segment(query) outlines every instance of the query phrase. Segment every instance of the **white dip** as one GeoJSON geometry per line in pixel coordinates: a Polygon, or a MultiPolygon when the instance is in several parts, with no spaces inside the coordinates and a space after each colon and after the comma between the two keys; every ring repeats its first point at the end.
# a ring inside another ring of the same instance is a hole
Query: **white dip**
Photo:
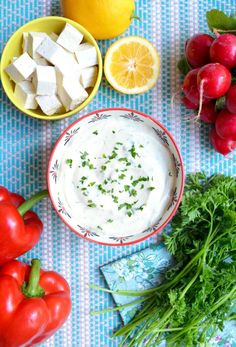
{"type": "Polygon", "coordinates": [[[170,153],[153,129],[141,123],[128,121],[120,118],[96,122],[82,129],[72,138],[68,144],[59,169],[58,181],[64,205],[78,225],[92,231],[102,234],[121,236],[137,234],[154,225],[163,214],[170,202],[170,198],[173,187],[174,177],[168,173],[173,172],[173,161],[170,153]]]}

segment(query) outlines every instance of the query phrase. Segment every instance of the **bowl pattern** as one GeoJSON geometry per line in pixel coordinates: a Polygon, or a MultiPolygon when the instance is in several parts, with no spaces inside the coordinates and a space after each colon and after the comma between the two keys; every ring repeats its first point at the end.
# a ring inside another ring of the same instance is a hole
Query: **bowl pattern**
{"type": "Polygon", "coordinates": [[[80,118],[65,130],[58,140],[54,148],[49,162],[47,179],[50,196],[55,209],[65,224],[76,233],[80,236],[94,242],[107,245],[125,245],[139,242],[147,238],[161,230],[170,220],[173,216],[180,202],[182,196],[184,183],[184,172],[182,159],[178,148],[174,140],[168,131],[156,120],[140,112],[127,109],[122,109],[116,108],[114,109],[107,109],[95,111],[87,115],[80,118]],[[65,207],[60,192],[58,185],[58,172],[60,168],[62,155],[66,150],[66,146],[74,136],[78,136],[85,126],[91,123],[106,121],[109,117],[122,117],[128,122],[137,122],[145,124],[151,127],[164,145],[168,149],[173,163],[172,170],[167,173],[175,178],[170,200],[165,212],[161,218],[152,226],[138,234],[121,237],[103,235],[103,234],[92,230],[88,230],[77,224],[72,219],[70,213],[65,207]]]}

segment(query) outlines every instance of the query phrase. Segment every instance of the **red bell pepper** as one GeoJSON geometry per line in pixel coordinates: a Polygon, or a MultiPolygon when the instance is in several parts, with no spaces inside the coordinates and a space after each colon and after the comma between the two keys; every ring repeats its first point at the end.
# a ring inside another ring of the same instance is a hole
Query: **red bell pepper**
{"type": "Polygon", "coordinates": [[[0,265],[23,254],[32,248],[39,240],[43,227],[43,225],[37,214],[29,210],[34,204],[49,194],[46,190],[38,193],[26,202],[22,196],[10,192],[5,188],[0,185],[0,257],[0,265]]]}
{"type": "Polygon", "coordinates": [[[64,278],[56,272],[40,270],[40,261],[37,259],[32,259],[31,266],[16,260],[11,260],[0,267],[0,347],[31,347],[37,345],[47,339],[54,334],[56,330],[60,328],[70,314],[71,308],[70,287],[64,278]]]}

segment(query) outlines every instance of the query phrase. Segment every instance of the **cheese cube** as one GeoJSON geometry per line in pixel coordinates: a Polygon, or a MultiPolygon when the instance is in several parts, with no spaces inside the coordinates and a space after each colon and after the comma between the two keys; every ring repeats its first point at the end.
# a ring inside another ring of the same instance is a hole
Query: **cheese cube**
{"type": "Polygon", "coordinates": [[[60,101],[57,97],[56,95],[47,96],[45,95],[43,96],[36,96],[36,100],[44,114],[48,115],[52,115],[57,113],[61,113],[63,111],[63,107],[60,101]]]}
{"type": "Polygon", "coordinates": [[[64,48],[73,53],[78,50],[80,44],[83,39],[83,35],[75,28],[71,25],[67,23],[59,36],[57,40],[57,43],[61,45],[64,48]]]}
{"type": "Polygon", "coordinates": [[[86,88],[90,87],[94,87],[94,86],[96,82],[98,73],[98,69],[97,66],[93,66],[81,70],[81,72],[80,81],[83,87],[86,88]]]}
{"type": "Polygon", "coordinates": [[[38,55],[39,54],[48,61],[52,64],[56,66],[69,65],[67,66],[74,65],[77,63],[75,56],[65,50],[59,45],[50,38],[46,37],[39,46],[37,50],[38,55]]]}
{"type": "Polygon", "coordinates": [[[36,90],[36,94],[39,95],[51,95],[56,94],[57,89],[56,78],[55,68],[51,66],[40,66],[38,65],[35,72],[33,76],[33,84],[36,90]]]}
{"type": "Polygon", "coordinates": [[[88,43],[84,43],[80,45],[78,49],[75,53],[78,63],[80,64],[82,68],[93,66],[98,64],[98,60],[96,48],[92,45],[88,43]]]}
{"type": "Polygon", "coordinates": [[[42,58],[44,57],[38,57],[40,58],[35,58],[34,61],[35,61],[37,65],[45,66],[49,66],[49,64],[46,59],[42,58]]]}
{"type": "Polygon", "coordinates": [[[67,111],[72,110],[78,106],[80,104],[88,97],[88,93],[86,91],[81,85],[77,79],[73,79],[70,77],[64,77],[61,85],[58,86],[58,94],[61,101],[66,110],[67,111]]]}
{"type": "Polygon", "coordinates": [[[50,34],[49,33],[49,37],[55,42],[57,41],[58,37],[58,35],[53,32],[50,34]]]}
{"type": "Polygon", "coordinates": [[[28,32],[23,32],[23,41],[22,45],[23,53],[26,52],[28,52],[28,41],[29,43],[28,38],[28,32]]]}
{"type": "Polygon", "coordinates": [[[36,64],[30,56],[25,52],[12,63],[10,65],[9,64],[5,70],[13,81],[16,83],[18,83],[29,78],[35,70],[36,66],[36,64]]]}
{"type": "Polygon", "coordinates": [[[36,58],[40,58],[40,56],[36,51],[39,46],[41,43],[47,36],[45,33],[39,32],[29,32],[28,35],[28,52],[30,56],[34,59],[36,58]]]}
{"type": "Polygon", "coordinates": [[[14,92],[14,95],[22,105],[24,108],[29,109],[36,109],[38,106],[37,102],[35,98],[36,96],[34,88],[31,82],[27,81],[23,81],[18,84],[16,84],[14,92]]]}

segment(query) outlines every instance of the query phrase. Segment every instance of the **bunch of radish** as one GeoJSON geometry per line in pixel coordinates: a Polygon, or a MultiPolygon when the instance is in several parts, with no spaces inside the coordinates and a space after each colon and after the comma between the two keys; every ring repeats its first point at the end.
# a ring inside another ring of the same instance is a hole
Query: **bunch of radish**
{"type": "Polygon", "coordinates": [[[185,50],[185,57],[190,70],[185,76],[182,88],[184,95],[182,100],[187,109],[196,110],[198,118],[204,122],[213,124],[210,134],[210,139],[213,146],[217,152],[226,155],[236,148],[236,84],[233,85],[232,74],[236,68],[236,36],[230,33],[218,35],[215,39],[211,36],[207,34],[196,34],[186,41],[185,50]],[[220,103],[220,111],[218,106],[220,103]]]}

